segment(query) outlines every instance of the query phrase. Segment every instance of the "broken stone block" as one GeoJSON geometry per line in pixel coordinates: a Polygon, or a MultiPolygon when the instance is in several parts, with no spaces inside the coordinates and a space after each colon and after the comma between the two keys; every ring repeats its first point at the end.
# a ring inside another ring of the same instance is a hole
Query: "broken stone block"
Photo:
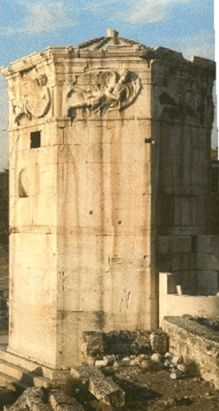
{"type": "Polygon", "coordinates": [[[114,365],[113,363],[113,368],[116,369],[120,368],[119,367],[119,365],[118,361],[115,361],[114,365]]]}
{"type": "Polygon", "coordinates": [[[23,410],[32,411],[51,411],[50,405],[48,404],[47,399],[47,393],[44,389],[32,387],[25,390],[23,393],[12,406],[8,407],[7,408],[8,411],[19,411],[23,410]]]}
{"type": "Polygon", "coordinates": [[[104,335],[104,342],[108,353],[113,354],[118,354],[127,355],[134,354],[147,353],[151,351],[149,335],[151,334],[147,331],[142,332],[138,331],[134,332],[135,331],[125,331],[121,330],[119,331],[115,331],[105,334],[104,335]]]}
{"type": "Polygon", "coordinates": [[[25,390],[23,393],[11,407],[5,407],[5,411],[67,411],[84,411],[84,407],[78,403],[76,399],[68,396],[59,390],[55,390],[49,391],[42,388],[37,388],[33,387],[25,390]]]}
{"type": "Polygon", "coordinates": [[[92,358],[98,359],[102,359],[105,352],[106,348],[104,344],[103,335],[101,332],[90,331],[88,332],[84,332],[82,335],[81,351],[85,360],[89,361],[87,362],[92,362],[92,358]]]}
{"type": "Polygon", "coordinates": [[[125,403],[125,394],[123,390],[109,377],[97,381],[93,380],[90,381],[89,390],[97,399],[107,405],[110,405],[114,407],[122,407],[125,403]]]}
{"type": "Polygon", "coordinates": [[[116,356],[114,355],[107,355],[103,357],[103,360],[107,362],[107,365],[112,365],[114,364],[116,360],[116,356]]]}
{"type": "Polygon", "coordinates": [[[139,354],[143,354],[150,353],[151,351],[150,336],[150,332],[146,331],[142,332],[138,332],[136,333],[136,337],[133,343],[132,348],[134,353],[139,354]]]}
{"type": "Polygon", "coordinates": [[[49,395],[49,402],[51,406],[54,411],[84,411],[84,407],[80,404],[78,402],[75,398],[71,397],[68,396],[61,391],[57,390],[52,390],[49,395]]]}
{"type": "Polygon", "coordinates": [[[172,364],[175,366],[179,365],[177,364],[182,364],[183,361],[182,356],[174,355],[173,354],[172,360],[172,364]]]}
{"type": "Polygon", "coordinates": [[[107,355],[105,356],[104,356],[102,360],[96,360],[95,363],[95,367],[99,368],[103,368],[108,366],[112,366],[116,361],[116,356],[114,355],[107,355]]]}
{"type": "Polygon", "coordinates": [[[143,360],[140,364],[140,366],[141,368],[147,370],[145,369],[150,370],[154,368],[154,363],[150,360],[152,359],[146,359],[148,360],[143,360]]]}
{"type": "Polygon", "coordinates": [[[162,364],[163,358],[163,356],[159,353],[153,353],[151,357],[151,359],[154,363],[158,364],[162,364]]]}
{"type": "Polygon", "coordinates": [[[168,337],[166,333],[165,333],[161,330],[156,330],[150,334],[150,342],[152,350],[161,354],[165,354],[168,350],[168,337]]]}
{"type": "Polygon", "coordinates": [[[164,366],[167,367],[173,368],[177,367],[177,365],[182,363],[183,361],[182,356],[175,355],[171,353],[167,352],[164,357],[164,366]]]}
{"type": "Polygon", "coordinates": [[[126,367],[130,365],[130,360],[131,362],[130,357],[125,357],[121,359],[120,364],[122,366],[126,367]]]}
{"type": "Polygon", "coordinates": [[[106,367],[108,363],[107,364],[107,360],[96,360],[95,363],[95,367],[100,368],[106,367]]]}
{"type": "Polygon", "coordinates": [[[116,384],[115,384],[111,378],[105,378],[104,374],[100,370],[93,366],[82,366],[71,369],[71,375],[75,381],[83,386],[93,395],[100,401],[107,405],[110,405],[116,407],[122,407],[125,402],[125,394],[123,390],[116,384]]]}
{"type": "Polygon", "coordinates": [[[180,362],[177,366],[177,370],[184,374],[188,373],[187,372],[187,366],[185,364],[181,363],[180,362]]]}
{"type": "Polygon", "coordinates": [[[183,377],[183,375],[179,370],[175,370],[170,373],[170,378],[174,380],[177,380],[183,377]]]}

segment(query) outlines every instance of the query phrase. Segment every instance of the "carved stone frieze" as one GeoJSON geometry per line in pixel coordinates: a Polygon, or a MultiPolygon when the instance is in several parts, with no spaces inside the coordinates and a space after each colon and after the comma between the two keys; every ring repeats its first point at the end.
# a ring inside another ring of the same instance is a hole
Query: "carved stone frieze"
{"type": "Polygon", "coordinates": [[[123,110],[133,103],[141,90],[141,81],[135,73],[125,70],[119,72],[109,69],[99,69],[95,70],[92,70],[77,76],[73,85],[67,95],[68,111],[68,115],[74,109],[82,109],[91,112],[95,112],[101,115],[108,111],[119,110],[123,110]]]}
{"type": "Polygon", "coordinates": [[[33,69],[25,73],[21,74],[19,90],[13,86],[10,90],[10,98],[12,110],[12,115],[14,116],[14,120],[18,125],[22,117],[27,116],[30,120],[32,117],[36,118],[40,118],[47,114],[51,106],[51,93],[47,83],[48,83],[48,79],[46,74],[40,74],[36,72],[37,71],[33,69]]]}

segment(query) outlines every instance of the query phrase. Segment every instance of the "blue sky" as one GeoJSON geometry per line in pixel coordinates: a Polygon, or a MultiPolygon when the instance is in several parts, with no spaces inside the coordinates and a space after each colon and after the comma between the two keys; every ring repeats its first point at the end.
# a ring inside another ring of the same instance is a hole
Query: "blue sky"
{"type": "MultiPolygon", "coordinates": [[[[5,65],[18,58],[36,51],[40,51],[51,45],[64,45],[77,44],[83,41],[97,37],[104,36],[107,27],[112,27],[118,30],[121,36],[138,41],[152,47],[156,47],[160,45],[172,48],[183,52],[185,56],[198,55],[214,59],[213,1],[213,0],[76,0],[0,0],[0,66],[5,65]]],[[[0,76],[0,168],[7,163],[7,153],[6,132],[1,130],[7,128],[7,99],[5,89],[5,83],[0,76]]]]}

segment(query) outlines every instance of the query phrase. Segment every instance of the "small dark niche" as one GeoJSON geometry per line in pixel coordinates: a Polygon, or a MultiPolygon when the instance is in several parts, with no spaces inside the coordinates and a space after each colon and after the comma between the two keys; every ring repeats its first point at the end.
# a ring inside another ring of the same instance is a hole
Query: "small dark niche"
{"type": "Polygon", "coordinates": [[[34,131],[36,132],[31,132],[30,135],[30,148],[33,149],[39,148],[41,145],[41,131],[34,131]]]}

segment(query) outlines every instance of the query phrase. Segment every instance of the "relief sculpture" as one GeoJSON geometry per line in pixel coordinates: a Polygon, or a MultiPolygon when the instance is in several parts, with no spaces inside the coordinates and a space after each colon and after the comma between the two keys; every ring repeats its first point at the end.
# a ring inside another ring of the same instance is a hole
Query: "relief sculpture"
{"type": "Polygon", "coordinates": [[[80,108],[91,112],[95,112],[101,115],[108,111],[117,110],[123,110],[133,103],[135,99],[138,95],[141,89],[141,81],[137,75],[127,70],[124,70],[119,73],[110,69],[101,69],[87,72],[76,77],[76,80],[67,96],[68,101],[69,113],[70,113],[72,109],[78,109],[80,108]]]}
{"type": "Polygon", "coordinates": [[[14,121],[19,125],[20,121],[23,116],[27,116],[30,120],[33,117],[40,118],[47,114],[50,108],[51,104],[51,94],[47,84],[49,80],[45,74],[39,74],[34,71],[36,70],[30,70],[32,71],[23,74],[21,82],[20,94],[16,96],[13,89],[10,90],[11,97],[12,113],[14,116],[14,121]]]}

